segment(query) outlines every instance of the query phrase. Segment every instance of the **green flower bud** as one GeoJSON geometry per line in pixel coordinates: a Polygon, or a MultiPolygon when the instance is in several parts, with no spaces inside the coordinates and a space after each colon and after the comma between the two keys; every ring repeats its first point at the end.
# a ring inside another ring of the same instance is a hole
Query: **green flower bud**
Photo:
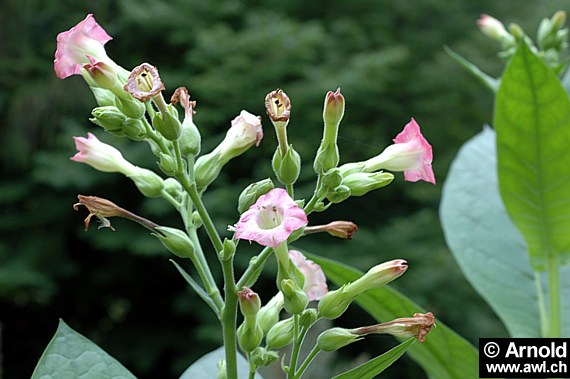
{"type": "Polygon", "coordinates": [[[251,184],[244,189],[241,193],[238,200],[238,212],[241,214],[250,208],[249,207],[255,203],[259,197],[265,194],[274,188],[274,183],[268,178],[251,184]]]}
{"type": "Polygon", "coordinates": [[[203,224],[202,219],[201,217],[197,211],[194,211],[192,214],[192,224],[197,228],[198,228],[203,224]]]}
{"type": "Polygon", "coordinates": [[[169,155],[168,155],[161,152],[159,154],[159,162],[158,164],[161,170],[166,174],[172,176],[176,173],[176,170],[177,166],[175,160],[169,155]]]}
{"type": "Polygon", "coordinates": [[[236,245],[234,240],[232,239],[225,238],[223,244],[223,249],[220,253],[220,259],[224,261],[231,259],[235,253],[236,249],[236,245]]]}
{"type": "Polygon", "coordinates": [[[338,147],[336,143],[321,144],[318,149],[313,165],[314,171],[319,174],[322,174],[333,168],[337,167],[340,159],[338,147]]]}
{"type": "Polygon", "coordinates": [[[136,167],[135,171],[127,176],[134,182],[138,189],[144,196],[152,198],[161,196],[162,191],[164,183],[163,179],[153,172],[147,169],[136,167]]]}
{"type": "Polygon", "coordinates": [[[182,125],[181,134],[179,140],[181,151],[185,156],[192,155],[198,155],[200,151],[201,145],[201,136],[198,129],[194,123],[185,119],[182,125]]]}
{"type": "Polygon", "coordinates": [[[316,322],[318,317],[318,313],[316,309],[312,308],[308,308],[302,312],[299,319],[299,323],[301,327],[309,328],[311,326],[316,322]]]}
{"type": "Polygon", "coordinates": [[[123,133],[130,139],[136,141],[143,141],[146,137],[146,130],[143,123],[142,119],[127,118],[123,123],[123,133]]]}
{"type": "Polygon", "coordinates": [[[383,172],[378,172],[376,173],[356,173],[349,175],[343,180],[343,184],[349,188],[351,192],[351,196],[361,196],[373,190],[386,186],[392,182],[394,178],[394,174],[383,172]]]}
{"type": "Polygon", "coordinates": [[[359,340],[363,339],[363,337],[353,333],[350,330],[338,327],[334,327],[325,331],[318,336],[317,341],[317,345],[319,349],[323,351],[330,352],[335,351],[341,348],[359,340]]]}
{"type": "Polygon", "coordinates": [[[127,116],[131,118],[138,119],[142,118],[146,111],[144,104],[132,98],[128,99],[124,99],[119,97],[116,97],[115,101],[118,108],[127,116]]]}
{"type": "Polygon", "coordinates": [[[110,132],[121,132],[124,121],[128,118],[115,106],[101,106],[93,109],[91,113],[93,117],[89,120],[99,126],[110,132]]]}
{"type": "Polygon", "coordinates": [[[265,334],[279,321],[279,316],[284,305],[284,298],[282,292],[278,292],[268,303],[261,308],[257,315],[257,321],[260,326],[265,334]]]}
{"type": "Polygon", "coordinates": [[[177,256],[181,258],[191,258],[194,254],[194,246],[191,240],[187,234],[183,231],[178,229],[167,227],[160,226],[155,228],[163,235],[161,235],[158,233],[153,233],[170,252],[177,256]]]}
{"type": "Polygon", "coordinates": [[[328,192],[326,196],[328,200],[332,203],[339,203],[345,200],[350,197],[351,193],[351,192],[350,188],[344,185],[340,185],[333,190],[328,192]]]}
{"type": "Polygon", "coordinates": [[[257,348],[261,342],[263,338],[263,332],[261,328],[256,323],[251,329],[245,321],[238,327],[237,331],[237,335],[238,343],[241,349],[245,352],[250,352],[257,348]]]}
{"type": "Polygon", "coordinates": [[[301,167],[301,157],[293,148],[290,144],[284,157],[282,156],[281,149],[277,148],[272,160],[272,166],[276,176],[280,182],[286,185],[294,184],[297,180],[299,176],[301,167]]]}
{"type": "Polygon", "coordinates": [[[245,318],[245,322],[249,323],[252,328],[254,323],[255,325],[256,320],[256,316],[259,311],[261,307],[261,301],[257,293],[256,293],[247,287],[243,287],[242,291],[237,291],[238,299],[241,312],[245,318]]]}
{"type": "Polygon", "coordinates": [[[178,118],[178,113],[176,109],[171,103],[166,106],[166,112],[160,112],[155,114],[152,120],[152,124],[155,129],[166,139],[172,141],[178,140],[181,134],[181,130],[182,126],[178,118]]]}
{"type": "Polygon", "coordinates": [[[322,176],[322,178],[323,186],[330,189],[333,189],[341,185],[343,178],[338,168],[334,168],[329,170],[322,176]]]}
{"type": "Polygon", "coordinates": [[[327,319],[335,319],[341,316],[352,302],[355,297],[353,293],[350,293],[345,290],[346,285],[344,285],[336,290],[327,292],[320,300],[318,304],[318,308],[319,314],[323,317],[327,319]]]}
{"type": "Polygon", "coordinates": [[[284,279],[281,283],[281,290],[284,296],[284,306],[287,311],[291,314],[299,314],[305,310],[307,306],[309,301],[307,296],[305,292],[298,286],[294,280],[290,279],[284,279]]]}
{"type": "Polygon", "coordinates": [[[401,259],[396,259],[372,267],[369,271],[360,278],[353,282],[346,285],[345,291],[353,294],[354,297],[370,289],[381,287],[396,279],[405,273],[408,267],[407,262],[401,259]]]}
{"type": "Polygon", "coordinates": [[[178,200],[181,198],[181,195],[183,191],[181,184],[175,179],[173,178],[168,178],[163,181],[164,189],[166,192],[174,198],[178,200]]]}
{"type": "Polygon", "coordinates": [[[280,358],[277,352],[269,350],[263,347],[258,347],[250,354],[250,359],[255,367],[268,366],[275,362],[280,358]]]}
{"type": "Polygon", "coordinates": [[[276,350],[286,346],[292,343],[294,339],[294,320],[292,317],[285,320],[280,321],[273,326],[268,332],[266,337],[267,347],[273,350],[276,350]]]}

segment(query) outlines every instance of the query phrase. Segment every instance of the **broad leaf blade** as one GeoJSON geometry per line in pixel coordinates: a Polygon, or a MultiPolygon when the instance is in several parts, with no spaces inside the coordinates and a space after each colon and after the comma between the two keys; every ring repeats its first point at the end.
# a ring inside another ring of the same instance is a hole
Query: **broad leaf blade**
{"type": "Polygon", "coordinates": [[[87,379],[127,379],[136,378],[126,368],[87,338],[76,332],[61,320],[54,336],[48,345],[37,365],[31,379],[74,379],[78,378],[87,379]]]}
{"type": "Polygon", "coordinates": [[[361,379],[372,379],[382,372],[400,358],[416,340],[415,338],[411,338],[406,341],[393,348],[381,355],[357,367],[342,374],[336,376],[332,379],[352,379],[356,378],[361,379]]]}
{"type": "Polygon", "coordinates": [[[496,97],[494,123],[497,134],[497,146],[499,189],[507,211],[514,223],[524,236],[530,253],[532,267],[543,270],[548,254],[557,254],[566,262],[570,255],[570,100],[556,75],[522,43],[505,71],[496,97]]]}
{"type": "Polygon", "coordinates": [[[496,160],[495,133],[492,129],[486,128],[462,147],[452,164],[444,185],[440,210],[441,221],[447,243],[464,274],[473,286],[494,310],[504,323],[512,337],[540,337],[540,328],[538,303],[533,271],[530,266],[524,240],[507,215],[498,191],[496,160]]]}
{"type": "MultiPolygon", "coordinates": [[[[209,353],[208,353],[200,358],[184,371],[180,378],[181,379],[210,379],[218,377],[217,370],[217,365],[220,360],[225,358],[225,352],[223,346],[209,353]]],[[[238,378],[247,378],[249,373],[249,364],[245,358],[241,354],[237,354],[237,358],[238,378]]],[[[263,379],[257,372],[254,379],[263,379]]]]}
{"type": "MultiPolygon", "coordinates": [[[[416,344],[408,351],[411,357],[422,366],[431,379],[455,379],[478,378],[478,352],[470,343],[442,323],[438,321],[437,327],[432,329],[426,338],[426,342],[422,344],[416,344]]],[[[359,296],[357,300],[360,306],[378,321],[383,322],[402,317],[408,317],[417,312],[426,313],[423,309],[401,293],[388,287],[371,290],[359,296]]],[[[307,254],[310,258],[322,267],[327,278],[340,286],[347,282],[353,281],[361,276],[362,272],[338,262],[310,254],[307,254]]]]}

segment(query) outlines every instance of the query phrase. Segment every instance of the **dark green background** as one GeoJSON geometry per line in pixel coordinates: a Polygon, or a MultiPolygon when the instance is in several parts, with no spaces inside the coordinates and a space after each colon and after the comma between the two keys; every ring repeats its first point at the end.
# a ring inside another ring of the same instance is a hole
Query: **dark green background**
{"type": "MultiPolygon", "coordinates": [[[[322,214],[311,216],[312,225],[339,219],[355,221],[360,227],[353,241],[335,240],[329,236],[316,236],[300,241],[297,246],[365,269],[386,259],[405,258],[411,267],[394,285],[476,345],[479,337],[506,336],[503,326],[465,280],[445,246],[437,212],[441,190],[451,160],[461,144],[492,119],[492,96],[445,54],[442,47],[448,45],[497,77],[504,66],[496,56],[498,44],[485,38],[474,25],[480,13],[488,13],[507,22],[517,21],[533,37],[540,19],[568,6],[567,1],[421,0],[399,1],[223,1],[173,0],[75,1],[5,0],[0,7],[0,152],[3,175],[0,184],[0,325],[1,329],[0,378],[27,378],[61,318],[109,352],[141,378],[175,378],[197,357],[219,346],[221,334],[212,313],[185,286],[159,243],[138,225],[119,220],[112,222],[118,231],[83,229],[84,213],[71,210],[78,193],[105,197],[160,224],[181,227],[179,219],[163,201],[144,199],[129,180],[117,174],[104,174],[68,160],[75,152],[71,137],[92,131],[104,141],[119,147],[130,161],[159,172],[146,144],[112,138],[87,120],[95,103],[81,77],[57,80],[52,65],[56,36],[93,12],[98,22],[115,38],[107,44],[108,54],[128,70],[144,61],[158,66],[169,96],[176,87],[185,84],[198,104],[195,120],[203,136],[205,152],[219,143],[232,118],[243,109],[264,116],[265,137],[260,147],[231,162],[204,197],[220,231],[237,220],[236,197],[249,182],[271,176],[269,159],[275,148],[275,135],[264,111],[264,94],[278,87],[285,89],[293,104],[288,136],[303,158],[303,171],[296,191],[299,197],[309,196],[314,184],[312,161],[322,133],[322,106],[325,93],[340,86],[346,99],[346,113],[338,136],[342,163],[363,160],[380,152],[413,116],[434,149],[434,170],[439,185],[405,183],[400,173],[392,185],[361,198],[352,198],[322,214]]],[[[359,357],[376,355],[395,343],[391,338],[373,337],[342,351],[336,362],[340,368],[359,357]]],[[[385,373],[387,378],[426,377],[414,363],[405,359],[385,373]]],[[[352,327],[374,322],[355,306],[337,324],[352,327]]],[[[274,291],[271,265],[255,289],[267,301],[274,291]]],[[[240,273],[258,247],[241,244],[236,263],[240,273]]],[[[206,242],[207,255],[214,256],[206,242]]]]}

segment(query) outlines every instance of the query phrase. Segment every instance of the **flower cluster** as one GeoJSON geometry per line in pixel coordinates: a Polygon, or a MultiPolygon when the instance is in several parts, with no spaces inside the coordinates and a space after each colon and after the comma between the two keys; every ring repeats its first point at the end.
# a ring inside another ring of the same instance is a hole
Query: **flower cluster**
{"type": "MultiPolygon", "coordinates": [[[[351,240],[358,227],[351,221],[334,220],[324,225],[311,225],[309,219],[312,212],[322,212],[334,204],[388,185],[394,180],[394,172],[403,172],[405,181],[437,183],[432,168],[432,147],[422,135],[419,125],[413,118],[381,153],[367,160],[340,165],[340,151],[337,144],[338,133],[345,111],[345,99],[339,88],[326,94],[323,109],[323,136],[313,162],[317,183],[311,199],[295,199],[294,185],[300,177],[301,157],[288,140],[287,131],[292,109],[291,101],[282,89],[271,91],[265,98],[266,112],[275,129],[278,142],[271,163],[275,179],[269,178],[252,183],[241,193],[237,206],[240,215],[238,221],[228,229],[235,233],[222,239],[202,200],[202,195],[215,180],[228,162],[261,143],[263,136],[261,118],[244,110],[232,120],[224,138],[212,151],[203,153],[200,131],[194,120],[196,104],[185,87],[176,88],[169,104],[162,94],[167,90],[156,67],[149,63],[142,63],[129,72],[109,58],[103,46],[112,39],[90,14],[75,27],[58,35],[54,66],[56,74],[61,80],[72,75],[83,75],[99,106],[92,110],[92,122],[115,136],[148,143],[163,175],[130,163],[117,148],[100,141],[91,131],[84,137],[74,137],[77,152],[71,159],[103,172],[119,173],[131,179],[143,196],[164,198],[180,213],[184,230],[159,225],[99,197],[79,195],[79,202],[73,207],[84,206],[90,211],[85,221],[86,230],[93,215],[105,226],[113,230],[108,217],[123,217],[143,225],[176,257],[190,259],[199,280],[177,266],[189,284],[221,320],[225,341],[235,341],[248,356],[252,370],[278,360],[277,349],[294,344],[288,377],[300,378],[309,361],[297,368],[298,353],[306,333],[318,320],[338,318],[360,294],[383,286],[403,275],[408,268],[406,260],[397,259],[376,265],[358,279],[329,292],[324,271],[320,266],[290,245],[300,238],[323,231],[334,237],[351,240]],[[277,260],[276,293],[266,304],[252,288],[271,253],[277,260]],[[263,247],[259,255],[252,259],[241,279],[234,281],[233,259],[240,240],[254,241],[263,247]],[[225,282],[222,295],[200,243],[197,231],[203,226],[217,255],[225,282]],[[236,328],[238,303],[243,317],[243,323],[236,328]],[[184,113],[181,121],[177,107],[183,107],[184,113]],[[283,309],[289,314],[281,320],[283,309]]],[[[361,339],[366,335],[384,333],[400,336],[414,336],[422,343],[435,322],[432,313],[426,313],[371,326],[347,330],[333,328],[319,335],[314,351],[331,351],[361,339]]],[[[236,343],[225,347],[226,360],[219,364],[222,376],[234,379],[236,366],[236,343]]],[[[483,25],[488,34],[501,34],[496,25],[483,25]]]]}

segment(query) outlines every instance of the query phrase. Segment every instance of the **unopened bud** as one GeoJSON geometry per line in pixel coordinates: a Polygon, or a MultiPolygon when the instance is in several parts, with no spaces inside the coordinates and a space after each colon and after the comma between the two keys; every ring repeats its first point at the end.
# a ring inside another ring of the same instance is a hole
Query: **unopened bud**
{"type": "Polygon", "coordinates": [[[272,165],[273,169],[276,176],[280,182],[286,185],[290,185],[295,183],[299,177],[301,166],[301,159],[299,154],[294,150],[292,145],[289,145],[284,157],[282,155],[281,149],[277,148],[274,155],[273,154],[272,165]]]}
{"type": "Polygon", "coordinates": [[[160,226],[155,228],[159,233],[153,233],[170,252],[177,256],[181,258],[189,258],[193,257],[194,253],[194,247],[193,243],[189,237],[184,231],[174,228],[160,226]]]}
{"type": "Polygon", "coordinates": [[[327,292],[320,300],[318,304],[318,310],[321,317],[328,319],[335,319],[341,316],[352,302],[356,296],[354,294],[346,291],[346,285],[344,285],[336,290],[327,292]]]}
{"type": "Polygon", "coordinates": [[[319,174],[322,174],[333,168],[337,167],[340,158],[337,144],[336,143],[324,143],[319,146],[313,165],[314,171],[319,174]]]}
{"type": "Polygon", "coordinates": [[[561,29],[564,25],[566,21],[567,15],[566,11],[560,10],[555,12],[555,13],[551,19],[552,27],[554,29],[561,29]]]}
{"type": "Polygon", "coordinates": [[[241,312],[246,320],[246,322],[250,322],[255,323],[256,316],[259,311],[261,307],[261,301],[257,293],[256,293],[247,287],[243,287],[243,289],[237,293],[238,297],[239,304],[241,312]]]}
{"type": "Polygon", "coordinates": [[[284,296],[284,306],[287,311],[291,314],[299,314],[305,310],[307,306],[309,301],[307,296],[305,292],[300,288],[294,280],[290,279],[285,279],[281,281],[281,290],[284,296]]]}
{"type": "Polygon", "coordinates": [[[146,130],[144,125],[142,119],[137,119],[128,117],[123,123],[122,130],[125,136],[132,140],[137,141],[143,141],[146,137],[146,130]]]}
{"type": "Polygon", "coordinates": [[[117,74],[115,68],[105,62],[101,61],[97,61],[94,57],[87,55],[88,63],[82,65],[83,71],[83,75],[89,83],[91,80],[95,85],[101,88],[112,90],[118,87],[119,85],[117,74]]]}
{"type": "Polygon", "coordinates": [[[384,187],[392,182],[394,178],[393,174],[385,172],[376,172],[374,173],[355,173],[347,176],[343,181],[343,185],[347,186],[351,191],[351,196],[361,196],[373,190],[384,187]]]}
{"type": "Polygon", "coordinates": [[[116,133],[117,132],[122,132],[123,123],[128,119],[117,107],[113,106],[101,106],[93,109],[91,113],[93,117],[89,120],[97,125],[110,132],[116,133]]]}
{"type": "Polygon", "coordinates": [[[161,152],[159,154],[159,160],[158,164],[161,170],[167,175],[173,176],[176,173],[177,165],[174,159],[169,155],[168,155],[161,152]]]}
{"type": "Polygon", "coordinates": [[[510,25],[509,23],[509,30],[513,36],[514,36],[517,41],[521,41],[525,38],[525,34],[521,26],[515,23],[511,23],[510,25]]]}
{"type": "Polygon", "coordinates": [[[250,359],[255,367],[268,366],[272,364],[278,360],[279,356],[277,352],[269,350],[263,347],[258,347],[250,354],[250,359]]]}
{"type": "MultiPolygon", "coordinates": [[[[325,99],[323,113],[323,119],[325,124],[325,128],[331,127],[331,129],[328,133],[330,137],[336,136],[336,131],[343,117],[345,109],[345,101],[344,97],[341,93],[339,88],[334,92],[330,91],[326,94],[325,99]]],[[[324,134],[327,134],[326,130],[324,134]]]]}
{"type": "Polygon", "coordinates": [[[282,292],[278,292],[268,303],[261,308],[257,315],[257,321],[260,326],[265,334],[279,321],[279,316],[284,305],[284,298],[282,292]]]}
{"type": "Polygon", "coordinates": [[[402,338],[406,338],[415,337],[419,342],[423,343],[426,336],[435,325],[435,319],[432,312],[425,313],[427,314],[415,313],[413,317],[405,318],[399,318],[388,322],[370,326],[353,329],[352,332],[357,335],[378,334],[388,334],[402,338]]]}
{"type": "Polygon", "coordinates": [[[317,341],[317,345],[320,350],[328,352],[336,351],[337,350],[352,343],[362,339],[362,337],[358,335],[351,332],[350,330],[338,327],[334,327],[323,332],[318,336],[317,341]]]}
{"type": "Polygon", "coordinates": [[[127,116],[131,118],[137,119],[141,119],[144,115],[146,110],[144,105],[138,101],[131,98],[127,99],[124,99],[120,97],[116,97],[115,102],[117,107],[127,116]]]}
{"type": "Polygon", "coordinates": [[[370,289],[381,287],[396,279],[405,273],[408,267],[407,262],[401,259],[395,259],[397,260],[388,261],[373,267],[364,275],[362,277],[351,283],[346,285],[346,291],[352,293],[356,296],[370,289]]]}
{"type": "Polygon", "coordinates": [[[318,317],[318,313],[316,309],[312,308],[309,308],[304,310],[301,314],[299,318],[299,323],[300,327],[303,327],[308,328],[314,324],[317,321],[318,317]]]}
{"type": "Polygon", "coordinates": [[[255,204],[259,197],[265,194],[274,188],[274,185],[271,179],[268,178],[251,184],[244,189],[241,193],[238,200],[238,212],[241,214],[247,210],[248,210],[251,205],[255,204]]]}
{"type": "Polygon", "coordinates": [[[220,253],[220,258],[222,261],[226,261],[230,259],[234,256],[236,249],[236,245],[234,240],[226,238],[223,243],[223,248],[221,252],[220,253]]]}
{"type": "Polygon", "coordinates": [[[351,194],[351,192],[350,188],[344,185],[340,185],[333,190],[327,192],[326,198],[332,203],[339,203],[349,198],[351,194]]]}
{"type": "Polygon", "coordinates": [[[338,129],[344,114],[345,104],[345,100],[343,96],[340,92],[340,87],[334,93],[330,91],[326,94],[325,99],[323,112],[324,128],[323,137],[315,158],[313,165],[315,172],[319,174],[323,174],[333,168],[337,167],[339,160],[339,152],[337,143],[338,129]]]}
{"type": "Polygon", "coordinates": [[[163,179],[153,172],[147,169],[136,167],[133,173],[128,174],[127,177],[133,181],[140,192],[145,196],[150,198],[157,197],[161,196],[164,183],[163,179]]]}
{"type": "Polygon", "coordinates": [[[241,349],[245,352],[250,352],[257,348],[261,342],[263,338],[263,332],[260,327],[255,323],[252,328],[245,322],[238,327],[237,331],[237,335],[238,343],[241,349]]]}
{"type": "Polygon", "coordinates": [[[294,320],[291,316],[290,318],[280,321],[273,326],[269,331],[266,337],[267,346],[269,349],[276,350],[286,346],[292,343],[294,339],[294,320]]]}
{"type": "Polygon", "coordinates": [[[476,21],[477,25],[483,34],[492,39],[503,43],[508,40],[512,40],[512,36],[508,33],[504,26],[502,22],[495,18],[486,14],[481,14],[480,18],[476,21]]]}
{"type": "Polygon", "coordinates": [[[178,139],[181,134],[181,130],[182,126],[178,118],[178,113],[176,109],[172,104],[168,104],[164,112],[162,111],[155,114],[152,120],[152,124],[155,129],[165,138],[170,141],[174,141],[178,139]]]}

